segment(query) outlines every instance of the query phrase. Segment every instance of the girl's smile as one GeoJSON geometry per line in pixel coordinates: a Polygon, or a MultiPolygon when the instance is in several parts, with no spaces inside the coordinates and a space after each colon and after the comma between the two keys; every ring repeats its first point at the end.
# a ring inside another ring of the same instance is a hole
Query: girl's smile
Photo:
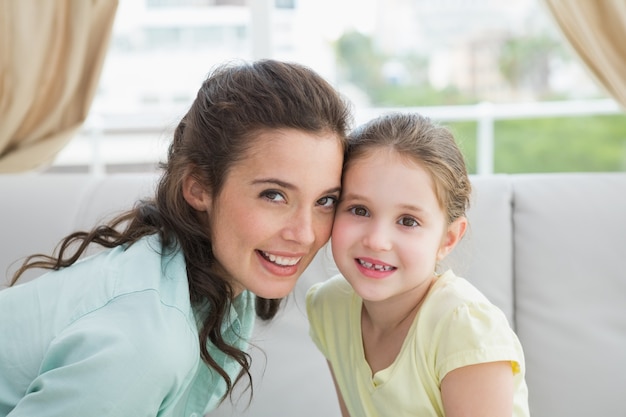
{"type": "Polygon", "coordinates": [[[382,279],[388,277],[397,269],[393,266],[385,263],[371,258],[358,258],[354,260],[357,262],[357,267],[362,274],[367,277],[377,279],[382,279]]]}
{"type": "Polygon", "coordinates": [[[395,302],[404,298],[408,304],[415,303],[433,279],[436,260],[444,257],[446,241],[446,218],[437,198],[430,174],[419,164],[398,155],[396,151],[388,148],[376,148],[348,164],[344,173],[342,197],[336,214],[332,237],[333,256],[339,269],[365,302],[395,302]]]}

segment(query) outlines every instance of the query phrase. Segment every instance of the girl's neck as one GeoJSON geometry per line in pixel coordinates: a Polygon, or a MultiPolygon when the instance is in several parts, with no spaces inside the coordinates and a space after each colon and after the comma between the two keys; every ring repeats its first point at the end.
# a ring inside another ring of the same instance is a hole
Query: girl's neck
{"type": "Polygon", "coordinates": [[[363,300],[363,306],[361,315],[362,327],[365,324],[368,329],[374,333],[383,335],[399,327],[406,327],[406,323],[412,323],[423,301],[435,281],[435,277],[410,291],[399,296],[379,302],[374,302],[363,300]]]}
{"type": "Polygon", "coordinates": [[[369,302],[364,300],[361,312],[361,331],[364,355],[372,373],[372,376],[378,372],[391,366],[399,354],[416,315],[435,280],[434,278],[400,297],[382,302],[369,302]]]}

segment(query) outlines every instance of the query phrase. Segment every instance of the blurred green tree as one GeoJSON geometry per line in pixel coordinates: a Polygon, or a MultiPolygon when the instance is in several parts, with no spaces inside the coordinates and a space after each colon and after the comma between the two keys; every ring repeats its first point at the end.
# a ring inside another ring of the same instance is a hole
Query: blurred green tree
{"type": "Polygon", "coordinates": [[[394,57],[389,57],[378,51],[370,37],[359,32],[352,31],[344,33],[336,42],[335,48],[340,77],[344,81],[354,85],[366,94],[372,106],[422,106],[476,103],[475,99],[462,94],[455,88],[451,87],[441,90],[436,89],[428,82],[428,58],[414,53],[408,53],[402,56],[394,57]]]}
{"type": "Polygon", "coordinates": [[[539,97],[546,97],[550,95],[550,78],[553,65],[556,60],[567,61],[569,58],[565,51],[561,42],[546,34],[517,37],[512,37],[505,41],[500,51],[499,62],[500,73],[509,84],[513,90],[519,90],[525,88],[533,92],[539,97]]]}

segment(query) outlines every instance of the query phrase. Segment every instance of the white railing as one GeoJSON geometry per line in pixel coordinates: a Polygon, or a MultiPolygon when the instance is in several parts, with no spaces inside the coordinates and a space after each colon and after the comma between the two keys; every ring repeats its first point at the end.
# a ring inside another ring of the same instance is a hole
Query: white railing
{"type": "Polygon", "coordinates": [[[598,100],[564,101],[500,104],[485,102],[474,105],[418,107],[406,108],[365,109],[357,114],[357,121],[364,121],[381,113],[394,110],[401,111],[416,111],[434,120],[443,122],[458,121],[477,121],[477,174],[492,174],[494,170],[494,122],[500,120],[552,117],[569,117],[620,114],[625,111],[614,100],[608,99],[598,100]]]}
{"type": "MultiPolygon", "coordinates": [[[[81,133],[61,152],[52,167],[75,166],[88,166],[91,173],[98,174],[105,173],[107,165],[131,165],[154,164],[164,159],[172,131],[185,109],[176,108],[167,112],[134,114],[91,114],[81,133]]],[[[570,117],[619,114],[625,111],[614,101],[609,99],[595,100],[497,104],[485,102],[474,105],[384,108],[369,108],[357,110],[355,114],[355,123],[361,123],[381,114],[392,111],[418,112],[434,120],[443,122],[458,121],[477,121],[477,174],[492,174],[494,170],[494,124],[497,120],[552,117],[570,117]]]]}

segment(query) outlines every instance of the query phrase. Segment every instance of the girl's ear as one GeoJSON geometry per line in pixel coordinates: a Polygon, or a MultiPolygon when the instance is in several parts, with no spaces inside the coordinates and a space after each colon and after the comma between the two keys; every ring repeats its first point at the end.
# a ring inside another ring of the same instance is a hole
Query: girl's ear
{"type": "Polygon", "coordinates": [[[208,212],[212,201],[210,194],[203,184],[200,183],[192,174],[188,174],[184,179],[182,189],[184,198],[191,207],[198,211],[208,212]]]}
{"type": "Polygon", "coordinates": [[[444,235],[439,249],[437,255],[437,260],[440,261],[444,259],[454,248],[463,236],[466,230],[468,223],[466,217],[459,217],[447,227],[446,231],[444,235]]]}

